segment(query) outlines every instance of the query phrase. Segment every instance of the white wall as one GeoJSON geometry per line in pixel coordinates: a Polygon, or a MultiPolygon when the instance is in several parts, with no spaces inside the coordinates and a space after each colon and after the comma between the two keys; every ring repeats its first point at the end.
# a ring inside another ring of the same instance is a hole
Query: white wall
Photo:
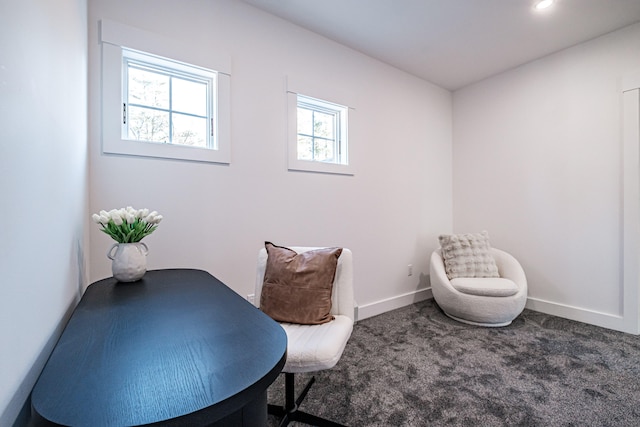
{"type": "Polygon", "coordinates": [[[621,81],[624,76],[640,69],[640,25],[637,24],[536,61],[458,91],[454,95],[454,130],[453,167],[454,229],[458,232],[488,230],[493,245],[510,251],[522,262],[529,280],[529,308],[621,330],[623,296],[622,277],[622,148],[621,131],[622,109],[621,81]]]}
{"type": "Polygon", "coordinates": [[[2,199],[0,213],[0,270],[2,274],[0,281],[0,426],[11,426],[18,416],[59,334],[68,314],[85,283],[87,188],[87,146],[86,137],[87,73],[86,0],[25,0],[18,2],[1,2],[0,12],[0,192],[2,199]]]}
{"type": "MultiPolygon", "coordinates": [[[[418,288],[427,288],[428,256],[437,244],[437,234],[451,229],[452,210],[451,187],[451,93],[240,2],[223,0],[156,1],[150,14],[149,2],[139,0],[89,1],[91,212],[129,205],[157,210],[165,217],[158,230],[144,241],[149,245],[148,268],[190,267],[207,270],[244,296],[254,291],[256,255],[265,240],[284,245],[332,245],[349,247],[354,251],[357,302],[366,308],[364,316],[377,313],[377,302],[409,293],[410,301],[418,288]],[[104,18],[185,42],[184,48],[227,53],[232,61],[232,164],[228,166],[106,155],[100,153],[100,53],[97,41],[97,22],[104,18]],[[350,94],[362,125],[351,156],[358,167],[354,177],[290,172],[286,170],[286,113],[285,76],[294,75],[310,80],[320,80],[350,94]],[[414,276],[407,277],[407,264],[414,264],[414,276]]],[[[91,230],[91,281],[110,276],[110,263],[105,254],[112,242],[94,226],[91,230]]]]}
{"type": "Polygon", "coordinates": [[[355,251],[356,296],[365,317],[428,294],[416,290],[428,288],[428,258],[441,232],[456,231],[490,230],[493,245],[510,251],[522,261],[530,282],[529,307],[615,328],[622,309],[621,233],[622,177],[620,78],[640,69],[640,25],[636,25],[526,65],[454,93],[453,110],[450,93],[234,0],[155,1],[151,14],[148,1],[89,1],[89,104],[90,198],[87,202],[86,115],[86,0],[62,0],[53,5],[41,0],[0,4],[0,130],[0,185],[2,197],[0,247],[2,282],[0,289],[0,425],[11,425],[18,415],[68,315],[86,283],[111,275],[105,253],[112,242],[87,220],[91,212],[130,204],[159,210],[167,218],[149,239],[149,268],[188,267],[209,270],[242,295],[253,292],[256,253],[264,240],[293,245],[344,245],[355,251]],[[100,60],[96,23],[102,17],[184,41],[185,48],[227,52],[232,57],[232,165],[226,166],[104,155],[100,151],[100,60]],[[325,81],[355,96],[358,115],[367,123],[355,144],[356,176],[350,177],[286,172],[285,75],[297,75],[325,81]],[[406,277],[408,263],[414,264],[414,276],[406,277]],[[92,251],[87,250],[89,226],[92,251]]]}

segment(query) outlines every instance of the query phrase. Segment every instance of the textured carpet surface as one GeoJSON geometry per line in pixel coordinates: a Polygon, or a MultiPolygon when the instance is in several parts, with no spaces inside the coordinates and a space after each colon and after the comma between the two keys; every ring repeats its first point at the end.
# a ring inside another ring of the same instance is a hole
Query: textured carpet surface
{"type": "MultiPolygon", "coordinates": [[[[340,361],[333,369],[316,373],[316,382],[301,406],[302,410],[352,426],[640,426],[640,337],[609,330],[526,310],[507,328],[482,328],[462,324],[446,317],[432,299],[358,322],[340,361]]],[[[268,390],[269,403],[280,404],[284,401],[284,382],[282,374],[268,390]]],[[[298,374],[296,380],[297,394],[311,375],[298,374]]],[[[277,420],[270,416],[269,426],[277,426],[277,420]]]]}

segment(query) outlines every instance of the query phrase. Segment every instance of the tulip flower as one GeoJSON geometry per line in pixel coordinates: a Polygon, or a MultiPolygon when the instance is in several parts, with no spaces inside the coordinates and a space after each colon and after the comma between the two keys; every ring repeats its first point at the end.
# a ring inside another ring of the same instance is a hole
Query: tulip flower
{"type": "Polygon", "coordinates": [[[133,224],[136,218],[135,215],[128,211],[125,214],[126,223],[130,225],[133,224]]]}
{"type": "Polygon", "coordinates": [[[101,226],[101,230],[110,236],[119,243],[131,243],[138,242],[151,233],[157,228],[158,224],[164,217],[156,211],[149,212],[149,209],[142,209],[138,210],[130,206],[125,207],[127,208],[113,209],[109,211],[102,210],[97,214],[92,214],[92,220],[101,226]]]}

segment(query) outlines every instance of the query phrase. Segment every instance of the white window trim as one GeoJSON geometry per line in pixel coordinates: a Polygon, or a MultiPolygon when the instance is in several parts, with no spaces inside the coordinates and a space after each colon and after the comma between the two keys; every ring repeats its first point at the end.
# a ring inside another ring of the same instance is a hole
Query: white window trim
{"type": "Polygon", "coordinates": [[[225,164],[231,163],[230,110],[230,60],[228,56],[220,55],[202,55],[192,52],[174,40],[108,20],[102,20],[100,37],[102,48],[102,153],[137,156],[174,159],[225,164]],[[123,62],[122,51],[123,47],[159,56],[203,68],[217,71],[217,149],[213,149],[167,144],[161,144],[122,139],[122,66],[123,62]]]}
{"type": "Polygon", "coordinates": [[[355,109],[351,107],[349,103],[345,102],[343,98],[332,96],[331,91],[318,87],[317,85],[307,84],[288,77],[286,86],[287,104],[287,148],[288,170],[293,171],[313,172],[330,174],[349,175],[355,175],[355,169],[353,163],[353,126],[355,109]],[[346,124],[347,140],[347,154],[348,164],[331,163],[298,159],[297,146],[298,148],[297,127],[297,118],[298,94],[314,98],[331,103],[348,107],[348,124],[346,124]]]}

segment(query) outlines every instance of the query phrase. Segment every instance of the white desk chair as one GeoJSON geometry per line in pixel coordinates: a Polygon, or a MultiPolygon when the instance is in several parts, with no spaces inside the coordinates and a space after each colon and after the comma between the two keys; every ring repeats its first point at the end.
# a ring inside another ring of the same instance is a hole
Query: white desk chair
{"type": "MultiPolygon", "coordinates": [[[[318,325],[306,325],[286,323],[280,323],[287,335],[287,360],[283,370],[285,374],[285,406],[268,405],[269,413],[282,418],[280,426],[286,426],[289,422],[296,421],[318,426],[340,426],[340,424],[300,411],[299,407],[316,378],[311,379],[297,399],[295,398],[294,383],[294,373],[314,372],[332,368],[339,360],[353,329],[354,319],[353,275],[352,254],[349,249],[344,248],[338,260],[332,292],[331,314],[335,317],[332,321],[318,325]]],[[[258,256],[257,275],[255,291],[255,303],[259,308],[268,255],[266,249],[262,248],[258,256]]],[[[320,248],[308,247],[288,247],[293,251],[301,253],[320,248]]]]}

